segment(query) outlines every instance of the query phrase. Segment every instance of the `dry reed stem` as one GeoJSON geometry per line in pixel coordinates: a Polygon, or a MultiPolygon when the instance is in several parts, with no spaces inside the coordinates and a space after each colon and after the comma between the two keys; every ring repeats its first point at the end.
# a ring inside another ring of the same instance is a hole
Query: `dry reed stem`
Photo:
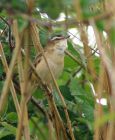
{"type": "MultiPolygon", "coordinates": [[[[25,99],[25,98],[22,97],[20,106],[21,110],[20,120],[19,121],[16,135],[16,140],[21,140],[22,134],[23,129],[24,131],[23,127],[23,123],[24,119],[23,116],[25,116],[26,104],[27,103],[25,99]]],[[[27,139],[26,138],[26,140],[27,140],[27,139]]]]}
{"type": "Polygon", "coordinates": [[[26,114],[23,115],[24,119],[23,120],[23,124],[24,132],[25,140],[31,140],[30,137],[29,123],[28,112],[27,103],[25,107],[25,112],[24,113],[26,114]]]}
{"type": "Polygon", "coordinates": [[[31,26],[34,36],[36,39],[34,40],[37,40],[37,44],[38,42],[37,47],[39,47],[38,51],[39,49],[42,54],[47,66],[49,70],[53,81],[56,89],[58,93],[58,94],[61,99],[64,109],[65,114],[67,121],[67,123],[70,135],[72,139],[73,140],[75,140],[74,135],[72,129],[71,122],[69,118],[69,116],[65,102],[63,97],[61,93],[57,83],[53,74],[48,64],[46,57],[45,57],[43,49],[39,40],[39,39],[36,26],[35,24],[31,24],[31,26]]]}
{"type": "MultiPolygon", "coordinates": [[[[112,63],[111,61],[107,56],[107,54],[102,46],[103,46],[99,37],[99,35],[95,25],[94,21],[91,21],[91,24],[93,27],[96,39],[98,48],[100,52],[100,55],[105,67],[106,67],[107,72],[110,80],[111,90],[112,95],[110,99],[111,101],[111,105],[113,109],[111,111],[111,109],[109,110],[111,114],[113,111],[114,109],[115,111],[115,104],[113,100],[115,96],[115,85],[114,87],[115,80],[115,73],[114,69],[115,69],[113,65],[112,67],[112,63]]],[[[113,134],[114,136],[114,131],[112,130],[115,130],[114,123],[109,123],[109,127],[107,131],[108,131],[107,138],[107,140],[112,140],[113,134]]]]}
{"type": "Polygon", "coordinates": [[[92,75],[92,81],[95,88],[96,90],[96,87],[95,82],[97,78],[96,73],[94,66],[94,63],[92,57],[86,57],[89,56],[92,52],[92,51],[88,44],[88,37],[86,31],[85,27],[86,28],[84,25],[81,25],[79,29],[80,31],[81,39],[83,43],[84,49],[84,54],[87,59],[87,69],[88,73],[92,75]]]}
{"type": "Polygon", "coordinates": [[[92,79],[94,87],[96,90],[96,86],[95,82],[97,78],[96,73],[94,66],[94,65],[93,61],[91,57],[86,57],[89,56],[92,52],[92,51],[88,44],[88,37],[86,33],[86,29],[84,29],[88,26],[85,27],[84,23],[83,22],[83,18],[82,11],[80,3],[80,0],[75,0],[74,2],[74,6],[76,11],[76,15],[77,21],[81,22],[80,23],[78,27],[79,33],[80,31],[80,36],[84,46],[84,50],[85,56],[87,59],[87,69],[88,73],[92,75],[92,79]]]}
{"type": "MultiPolygon", "coordinates": [[[[104,74],[104,69],[102,64],[101,62],[100,67],[99,82],[98,81],[97,90],[96,92],[97,96],[96,94],[97,98],[95,98],[99,100],[99,104],[96,100],[95,105],[95,115],[94,113],[95,117],[95,123],[99,118],[103,117],[103,111],[101,103],[100,105],[100,100],[102,97],[103,89],[104,77],[105,79],[104,74]]],[[[95,129],[94,140],[99,140],[100,139],[101,129],[99,126],[94,128],[95,129]]]]}
{"type": "Polygon", "coordinates": [[[23,90],[23,86],[24,80],[23,79],[24,77],[23,72],[22,59],[21,55],[21,51],[19,51],[19,55],[18,59],[17,63],[18,61],[17,65],[18,63],[18,68],[19,80],[21,95],[21,101],[20,105],[21,109],[21,113],[20,118],[18,124],[16,136],[16,139],[21,139],[23,129],[21,129],[23,124],[23,120],[22,117],[23,119],[22,114],[24,114],[22,110],[22,102],[23,94],[22,96],[23,90]]]}
{"type": "Polygon", "coordinates": [[[54,109],[52,110],[51,108],[54,108],[52,107],[50,107],[51,112],[53,124],[54,124],[56,136],[56,140],[60,140],[61,138],[60,131],[61,133],[60,128],[59,126],[61,122],[58,120],[57,121],[58,118],[55,114],[56,111],[54,109]],[[60,122],[60,123],[59,124],[59,122],[60,122]]]}
{"type": "Polygon", "coordinates": [[[18,53],[20,49],[20,42],[18,36],[19,36],[18,33],[17,21],[15,19],[13,22],[14,35],[16,40],[16,46],[14,50],[12,59],[10,65],[9,70],[7,74],[6,78],[2,91],[0,101],[0,114],[4,108],[5,102],[6,104],[6,99],[8,95],[8,90],[11,83],[11,79],[13,74],[13,72],[15,65],[18,55],[18,53]]]}
{"type": "Polygon", "coordinates": [[[17,66],[18,64],[18,70],[19,78],[20,90],[21,96],[23,92],[23,87],[24,79],[24,75],[22,74],[24,74],[23,70],[22,57],[21,52],[20,50],[19,55],[17,63],[18,62],[17,66]]]}
{"type": "Polygon", "coordinates": [[[48,126],[49,130],[48,128],[49,132],[49,140],[55,140],[55,138],[54,131],[55,133],[53,126],[53,125],[49,117],[48,113],[46,113],[46,114],[48,121],[48,126]]]}
{"type": "MultiPolygon", "coordinates": [[[[10,88],[13,99],[16,109],[18,115],[18,119],[20,116],[20,108],[18,99],[16,93],[16,91],[13,84],[13,83],[11,79],[11,84],[10,88]]],[[[2,44],[0,42],[0,53],[1,57],[0,57],[2,61],[5,72],[7,74],[9,70],[8,66],[5,55],[4,53],[2,44]]]]}
{"type": "MultiPolygon", "coordinates": [[[[22,129],[23,130],[24,136],[26,140],[30,140],[29,124],[28,117],[27,102],[27,98],[28,100],[29,93],[27,89],[28,81],[28,77],[29,73],[28,75],[29,63],[29,48],[28,46],[30,45],[27,45],[25,49],[26,54],[25,56],[24,67],[23,69],[21,57],[21,52],[20,54],[20,58],[18,60],[19,64],[18,62],[19,77],[20,81],[21,93],[21,114],[19,122],[18,127],[17,133],[16,140],[21,140],[22,129]]],[[[28,41],[28,35],[29,35],[27,31],[26,32],[24,36],[26,38],[24,38],[25,40],[25,44],[29,44],[28,41]]]]}
{"type": "Polygon", "coordinates": [[[82,20],[83,22],[82,12],[80,4],[80,0],[74,0],[73,3],[75,9],[77,13],[75,14],[77,15],[76,18],[77,20],[75,21],[79,21],[79,24],[82,20]]]}
{"type": "MultiPolygon", "coordinates": [[[[96,28],[95,24],[93,20],[91,20],[91,24],[94,30],[95,35],[98,47],[98,48],[100,52],[100,56],[103,62],[104,66],[105,66],[110,80],[112,96],[115,97],[115,85],[114,87],[115,79],[115,70],[114,72],[115,66],[111,65],[113,64],[112,61],[112,59],[111,61],[107,54],[104,48],[102,47],[103,45],[101,42],[100,37],[99,39],[99,34],[96,28]]],[[[115,108],[115,103],[114,106],[115,108]]]]}
{"type": "Polygon", "coordinates": [[[67,138],[63,123],[63,122],[60,116],[54,101],[52,93],[46,93],[47,98],[48,102],[52,117],[53,122],[56,129],[56,136],[57,140],[60,140],[61,139],[60,135],[61,137],[60,133],[62,132],[60,130],[62,126],[62,130],[65,138],[64,139],[66,140],[67,138]]]}
{"type": "MultiPolygon", "coordinates": [[[[25,32],[24,36],[25,50],[26,56],[25,54],[24,65],[24,72],[23,70],[24,74],[23,72],[24,78],[24,84],[22,96],[26,99],[24,100],[28,100],[28,97],[30,97],[30,94],[28,90],[29,73],[28,68],[29,70],[29,65],[30,51],[30,46],[28,45],[30,40],[28,39],[30,39],[29,36],[30,32],[29,31],[29,26],[28,26],[26,31],[25,32]]],[[[25,136],[26,140],[30,140],[29,124],[28,116],[27,101],[26,102],[25,111],[25,115],[23,116],[24,118],[23,124],[24,128],[25,136]]]]}
{"type": "Polygon", "coordinates": [[[37,29],[36,27],[35,29],[36,25],[35,23],[31,23],[35,25],[31,25],[32,38],[34,46],[36,50],[37,54],[41,52],[41,51],[38,45],[39,45],[39,42],[38,37],[35,37],[39,35],[37,31],[37,29]],[[34,28],[34,26],[35,26],[35,27],[34,28]]]}
{"type": "Polygon", "coordinates": [[[104,48],[103,49],[103,45],[100,39],[99,34],[95,25],[94,21],[92,20],[90,20],[90,24],[92,25],[95,35],[97,44],[97,46],[100,52],[100,56],[105,66],[107,67],[108,73],[111,73],[112,67],[110,59],[107,57],[107,54],[104,48]],[[108,70],[109,69],[111,70],[108,70]]]}
{"type": "MultiPolygon", "coordinates": [[[[108,125],[107,134],[106,140],[114,140],[115,136],[115,120],[113,119],[114,120],[110,120],[108,125]]],[[[112,106],[111,104],[110,106],[110,113],[115,114],[115,110],[112,106]]]]}

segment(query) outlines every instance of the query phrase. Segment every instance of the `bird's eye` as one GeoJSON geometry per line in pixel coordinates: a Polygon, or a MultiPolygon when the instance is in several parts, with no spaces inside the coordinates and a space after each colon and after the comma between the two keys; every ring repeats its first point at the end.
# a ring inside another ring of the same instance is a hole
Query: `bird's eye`
{"type": "Polygon", "coordinates": [[[62,37],[62,35],[57,35],[57,37],[62,37]]]}

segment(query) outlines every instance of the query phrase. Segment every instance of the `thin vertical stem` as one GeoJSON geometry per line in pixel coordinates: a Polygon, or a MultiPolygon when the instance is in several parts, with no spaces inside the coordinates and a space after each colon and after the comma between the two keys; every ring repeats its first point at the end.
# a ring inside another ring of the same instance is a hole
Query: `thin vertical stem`
{"type": "Polygon", "coordinates": [[[25,33],[25,39],[24,37],[26,45],[24,46],[26,46],[25,51],[26,52],[24,65],[24,69],[23,70],[21,59],[20,60],[21,56],[19,59],[19,65],[18,63],[19,67],[18,66],[19,70],[20,82],[21,92],[21,119],[19,121],[17,133],[16,140],[20,140],[21,138],[22,131],[23,129],[21,128],[24,128],[24,135],[26,140],[30,140],[29,124],[28,119],[27,101],[29,94],[30,94],[27,89],[28,81],[28,76],[29,60],[29,48],[28,37],[29,33],[27,29],[25,33]]]}
{"type": "Polygon", "coordinates": [[[15,65],[18,55],[18,53],[20,49],[20,44],[18,30],[17,20],[14,20],[13,23],[14,34],[16,43],[16,46],[14,50],[12,59],[10,65],[9,70],[7,74],[6,78],[2,91],[0,101],[0,114],[4,108],[4,104],[5,105],[8,94],[8,91],[10,86],[13,73],[13,72],[15,65]]]}
{"type": "MultiPolygon", "coordinates": [[[[18,99],[16,93],[16,89],[15,91],[14,85],[11,79],[11,87],[10,88],[13,99],[16,109],[18,116],[19,119],[20,115],[20,108],[18,99]]],[[[9,70],[8,66],[5,55],[4,53],[2,44],[0,42],[0,52],[2,63],[3,63],[4,69],[6,73],[7,74],[9,70]]]]}

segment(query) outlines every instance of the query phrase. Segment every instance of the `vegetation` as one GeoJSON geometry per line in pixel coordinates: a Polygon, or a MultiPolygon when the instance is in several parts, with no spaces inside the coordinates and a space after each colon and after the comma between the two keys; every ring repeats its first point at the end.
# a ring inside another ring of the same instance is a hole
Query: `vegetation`
{"type": "Polygon", "coordinates": [[[115,0],[35,0],[1,0],[0,3],[0,140],[80,140],[115,140],[115,63],[114,61],[115,57],[115,0]],[[33,62],[38,53],[40,52],[44,54],[43,50],[49,38],[56,34],[69,34],[71,39],[68,39],[68,50],[66,53],[64,70],[61,76],[57,81],[52,76],[52,80],[54,84],[53,93],[50,90],[41,80],[42,88],[37,88],[32,95],[31,99],[27,101],[28,96],[27,88],[28,90],[29,72],[30,67],[35,74],[36,72],[33,62]],[[93,30],[91,34],[95,39],[93,44],[89,43],[91,38],[88,32],[89,28],[93,30]],[[63,20],[59,20],[60,15],[64,15],[63,20]],[[102,103],[103,98],[106,102],[106,105],[102,103]]]}

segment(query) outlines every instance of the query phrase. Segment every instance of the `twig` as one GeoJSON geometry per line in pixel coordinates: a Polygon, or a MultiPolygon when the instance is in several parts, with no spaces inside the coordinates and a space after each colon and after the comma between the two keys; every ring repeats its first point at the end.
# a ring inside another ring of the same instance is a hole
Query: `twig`
{"type": "Polygon", "coordinates": [[[14,23],[14,30],[16,38],[16,45],[15,50],[14,50],[12,59],[10,65],[9,70],[7,74],[5,82],[3,87],[1,96],[0,101],[0,111],[1,113],[4,108],[5,102],[6,104],[6,99],[8,95],[8,91],[10,84],[13,73],[13,72],[15,65],[16,60],[18,56],[18,53],[20,49],[20,43],[18,37],[17,39],[18,33],[18,31],[16,27],[17,26],[17,22],[15,19],[13,23],[14,23]]]}
{"type": "Polygon", "coordinates": [[[0,17],[5,23],[8,27],[8,37],[10,49],[11,53],[14,48],[12,41],[12,37],[10,24],[2,17],[0,15],[0,17]]]}
{"type": "MultiPolygon", "coordinates": [[[[29,125],[28,115],[27,102],[26,100],[28,100],[28,98],[30,95],[29,91],[27,90],[29,85],[29,75],[28,77],[29,73],[28,71],[29,67],[29,63],[30,51],[30,46],[25,46],[25,50],[26,54],[24,60],[24,68],[23,73],[24,71],[23,76],[24,76],[23,78],[24,82],[23,83],[23,87],[22,98],[25,98],[26,103],[25,110],[25,115],[23,115],[24,119],[23,123],[24,129],[25,138],[26,140],[30,140],[30,136],[29,125]]],[[[25,31],[24,36],[24,44],[29,44],[30,40],[29,33],[30,33],[29,26],[28,26],[25,31]]]]}
{"type": "MultiPolygon", "coordinates": [[[[26,45],[26,53],[25,58],[24,69],[22,65],[21,52],[19,57],[18,60],[18,64],[19,78],[20,82],[21,94],[21,115],[18,125],[17,133],[16,138],[16,140],[21,140],[22,129],[23,131],[24,129],[24,135],[26,140],[30,140],[29,124],[28,117],[27,102],[27,98],[28,100],[29,93],[27,89],[28,79],[28,75],[29,59],[29,55],[28,51],[29,49],[26,45]]],[[[25,43],[28,44],[28,36],[27,32],[28,34],[27,29],[24,35],[25,43]]]]}
{"type": "MultiPolygon", "coordinates": [[[[19,119],[20,113],[20,108],[18,100],[14,86],[12,80],[11,82],[11,87],[10,88],[14,102],[18,116],[19,119]]],[[[0,45],[0,53],[1,57],[0,57],[2,61],[4,68],[5,72],[8,73],[9,69],[7,63],[4,53],[3,48],[1,42],[0,45]]]]}
{"type": "MultiPolygon", "coordinates": [[[[65,20],[63,21],[55,21],[57,22],[54,21],[50,22],[46,20],[47,21],[42,21],[38,19],[36,19],[32,17],[25,14],[21,14],[21,16],[25,19],[29,21],[37,24],[42,27],[50,27],[48,26],[52,27],[50,26],[57,27],[61,27],[65,26],[65,20]]],[[[94,17],[94,20],[95,22],[101,20],[99,19],[104,20],[108,20],[113,14],[113,12],[111,11],[109,11],[98,15],[94,17]]],[[[66,26],[70,28],[73,27],[79,26],[81,23],[80,21],[75,19],[76,18],[68,18],[68,20],[66,22],[66,26]]],[[[82,24],[86,25],[90,25],[90,24],[89,20],[83,19],[82,22],[82,24]]]]}

